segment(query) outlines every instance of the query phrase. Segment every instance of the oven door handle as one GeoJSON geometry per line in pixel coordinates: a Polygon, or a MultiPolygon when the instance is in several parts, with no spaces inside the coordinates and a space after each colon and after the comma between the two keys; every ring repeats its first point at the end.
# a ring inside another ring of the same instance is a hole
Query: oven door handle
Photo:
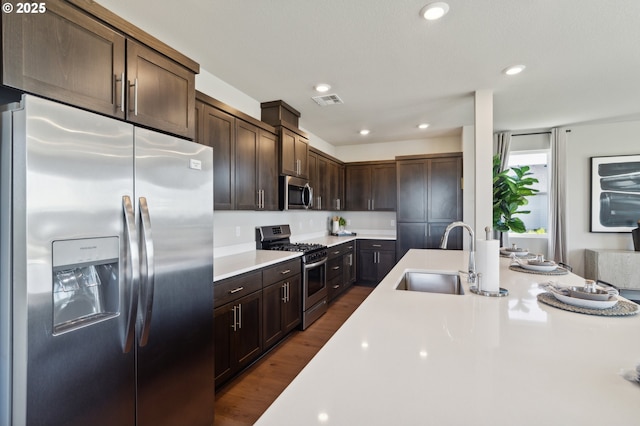
{"type": "Polygon", "coordinates": [[[327,258],[325,258],[321,260],[320,261],[309,264],[304,264],[304,269],[306,270],[310,269],[326,264],[327,260],[327,258]]]}

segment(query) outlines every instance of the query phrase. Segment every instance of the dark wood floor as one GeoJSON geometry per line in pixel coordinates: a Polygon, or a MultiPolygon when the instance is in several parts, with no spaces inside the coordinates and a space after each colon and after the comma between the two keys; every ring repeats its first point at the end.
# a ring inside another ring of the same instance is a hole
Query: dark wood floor
{"type": "Polygon", "coordinates": [[[216,392],[215,415],[214,426],[241,425],[252,425],[262,414],[362,302],[374,288],[356,285],[351,287],[329,306],[328,312],[310,326],[304,331],[294,331],[281,343],[240,376],[216,392]]]}

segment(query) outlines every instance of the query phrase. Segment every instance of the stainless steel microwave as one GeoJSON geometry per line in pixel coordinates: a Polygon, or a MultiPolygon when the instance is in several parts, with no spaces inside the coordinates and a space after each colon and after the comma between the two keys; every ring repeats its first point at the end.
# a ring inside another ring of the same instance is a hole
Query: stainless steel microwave
{"type": "Polygon", "coordinates": [[[308,209],[312,207],[313,191],[307,180],[290,176],[280,176],[280,182],[279,197],[281,210],[298,209],[308,209]]]}

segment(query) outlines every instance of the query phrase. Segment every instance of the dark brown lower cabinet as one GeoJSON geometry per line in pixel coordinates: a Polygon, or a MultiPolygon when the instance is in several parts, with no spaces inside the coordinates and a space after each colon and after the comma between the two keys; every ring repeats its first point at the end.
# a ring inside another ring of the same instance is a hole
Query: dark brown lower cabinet
{"type": "Polygon", "coordinates": [[[397,243],[393,240],[359,240],[357,247],[357,277],[359,282],[373,284],[377,284],[386,276],[396,263],[395,244],[397,243]]]}
{"type": "Polygon", "coordinates": [[[299,258],[290,260],[220,281],[214,284],[214,340],[215,362],[215,386],[218,387],[236,375],[300,324],[302,315],[301,263],[299,258]]]}
{"type": "Polygon", "coordinates": [[[327,278],[328,296],[329,303],[347,289],[356,280],[355,261],[355,241],[351,241],[328,248],[327,278]]]}
{"type": "Polygon", "coordinates": [[[215,378],[216,384],[221,383],[249,364],[262,353],[261,342],[261,329],[260,325],[262,314],[262,291],[257,291],[234,302],[214,310],[215,348],[215,378]]]}
{"type": "Polygon", "coordinates": [[[301,277],[299,274],[263,288],[263,319],[262,323],[263,333],[263,349],[267,349],[283,338],[286,334],[297,326],[301,320],[301,277]]]}
{"type": "Polygon", "coordinates": [[[262,300],[262,288],[261,275],[259,272],[247,274],[214,284],[214,322],[215,382],[216,386],[226,381],[257,358],[262,352],[262,330],[261,326],[263,305],[262,300]]]}

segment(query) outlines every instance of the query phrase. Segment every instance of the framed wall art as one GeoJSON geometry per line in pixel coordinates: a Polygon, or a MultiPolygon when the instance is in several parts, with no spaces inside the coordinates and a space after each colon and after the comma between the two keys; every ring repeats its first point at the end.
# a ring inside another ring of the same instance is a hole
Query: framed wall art
{"type": "Polygon", "coordinates": [[[625,156],[591,157],[591,232],[629,232],[636,227],[640,218],[640,155],[627,155],[625,156]]]}

